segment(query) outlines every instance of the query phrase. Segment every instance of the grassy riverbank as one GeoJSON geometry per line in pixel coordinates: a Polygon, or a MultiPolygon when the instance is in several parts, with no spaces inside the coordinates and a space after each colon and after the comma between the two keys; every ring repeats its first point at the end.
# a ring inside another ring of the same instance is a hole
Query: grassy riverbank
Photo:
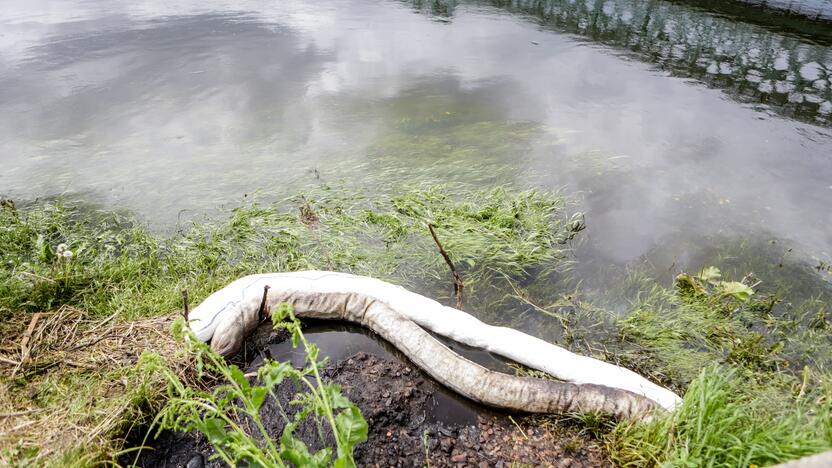
{"type": "Polygon", "coordinates": [[[647,424],[610,425],[584,417],[583,425],[606,443],[614,460],[626,465],[762,465],[832,448],[832,379],[829,374],[832,325],[825,295],[790,303],[783,288],[767,288],[766,277],[725,278],[705,266],[667,285],[642,272],[627,272],[609,303],[570,279],[569,243],[584,227],[582,216],[569,214],[567,199],[556,193],[515,191],[503,188],[453,191],[439,186],[417,186],[386,196],[362,196],[325,188],[269,205],[248,204],[229,213],[224,221],[204,220],[161,236],[128,215],[59,201],[3,206],[0,218],[0,302],[3,376],[0,385],[5,426],[0,432],[0,459],[5,463],[85,464],[110,458],[122,448],[120,438],[129,427],[148,422],[159,408],[165,384],[160,377],[140,371],[135,365],[142,350],[152,350],[164,356],[184,378],[186,357],[167,329],[182,305],[181,290],[188,289],[193,304],[231,280],[245,274],[317,268],[345,271],[382,278],[451,303],[451,276],[426,226],[430,223],[465,281],[465,307],[491,323],[534,327],[540,335],[579,352],[622,363],[686,395],[683,410],[647,424]]]}
{"type": "Polygon", "coordinates": [[[127,215],[57,201],[18,206],[6,203],[0,213],[0,302],[3,368],[0,396],[8,423],[0,435],[3,462],[48,461],[61,465],[71,461],[83,464],[121,449],[118,437],[128,426],[142,423],[158,409],[163,385],[157,376],[142,374],[133,366],[142,350],[154,350],[177,364],[184,358],[164,327],[181,307],[181,291],[187,289],[194,304],[234,278],[251,273],[315,268],[348,271],[391,280],[418,290],[450,291],[447,269],[426,226],[430,222],[466,278],[466,292],[472,295],[496,273],[524,276],[524,271],[557,271],[565,258],[566,242],[582,227],[581,218],[564,215],[565,198],[553,193],[495,190],[451,193],[438,186],[418,187],[385,199],[369,199],[325,190],[314,197],[299,197],[268,206],[251,204],[232,211],[225,222],[193,224],[167,236],[156,235],[127,215]]]}

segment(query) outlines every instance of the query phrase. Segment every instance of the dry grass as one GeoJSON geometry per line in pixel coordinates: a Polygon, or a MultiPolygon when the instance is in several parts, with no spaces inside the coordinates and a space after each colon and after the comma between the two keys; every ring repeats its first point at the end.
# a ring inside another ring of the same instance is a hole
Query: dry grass
{"type": "Polygon", "coordinates": [[[9,314],[0,325],[0,465],[89,465],[120,450],[122,442],[119,437],[133,425],[145,423],[146,417],[159,402],[165,387],[161,380],[140,372],[135,365],[143,351],[151,350],[164,356],[184,373],[185,354],[169,332],[173,316],[122,322],[114,315],[102,320],[88,319],[83,311],[66,306],[54,311],[31,314],[9,314]]]}

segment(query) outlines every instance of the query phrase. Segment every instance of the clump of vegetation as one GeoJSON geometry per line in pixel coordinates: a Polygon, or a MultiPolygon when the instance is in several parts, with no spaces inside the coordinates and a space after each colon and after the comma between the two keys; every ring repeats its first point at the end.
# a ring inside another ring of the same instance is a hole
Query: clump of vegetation
{"type": "Polygon", "coordinates": [[[673,413],[657,417],[649,422],[636,424],[624,423],[617,425],[607,437],[614,459],[623,466],[764,466],[798,458],[832,448],[832,376],[821,375],[810,378],[807,374],[802,383],[772,376],[750,373],[728,366],[707,366],[688,387],[682,407],[673,413]]]}
{"type": "Polygon", "coordinates": [[[832,448],[832,377],[828,373],[832,351],[829,332],[806,318],[814,312],[775,307],[780,301],[775,294],[756,294],[746,282],[760,283],[750,275],[738,282],[723,281],[718,269],[709,266],[696,275],[680,274],[673,289],[656,288],[639,301],[633,312],[618,322],[621,358],[641,369],[652,369],[653,375],[685,393],[682,409],[644,424],[621,423],[609,434],[608,441],[617,460],[625,465],[642,466],[763,466],[796,458],[832,448]]]}
{"type": "MultiPolygon", "coordinates": [[[[579,290],[566,295],[547,295],[534,287],[522,288],[512,283],[516,298],[534,306],[533,310],[559,318],[565,331],[566,343],[576,351],[619,363],[668,386],[685,396],[683,406],[673,413],[661,415],[646,423],[600,421],[589,414],[579,418],[586,428],[605,441],[614,460],[624,466],[762,466],[832,449],[832,375],[828,374],[832,358],[832,346],[824,304],[811,301],[802,306],[784,305],[775,292],[762,292],[760,279],[748,274],[738,282],[725,279],[718,268],[707,267],[694,274],[680,273],[672,285],[665,286],[634,271],[622,282],[622,289],[631,293],[629,308],[617,312],[586,301],[579,290]]],[[[541,376],[524,369],[524,373],[541,376]]]]}
{"type": "MultiPolygon", "coordinates": [[[[678,276],[672,284],[664,284],[638,272],[625,276],[611,301],[584,285],[557,280],[569,268],[568,243],[583,227],[581,215],[569,216],[564,198],[555,193],[498,188],[487,190],[452,190],[442,186],[425,185],[374,196],[343,192],[327,187],[270,205],[250,204],[231,211],[228,221],[195,224],[168,236],[156,235],[128,216],[50,201],[17,208],[10,204],[0,206],[0,310],[2,347],[0,397],[15,415],[8,420],[12,430],[0,435],[2,461],[11,464],[34,460],[82,464],[118,450],[119,444],[105,442],[123,432],[129,420],[155,413],[159,379],[134,367],[138,350],[161,347],[168,362],[178,363],[173,347],[143,339],[151,334],[140,325],[181,307],[181,289],[188,289],[194,303],[238,276],[259,272],[316,269],[341,270],[388,280],[440,299],[450,293],[451,276],[426,226],[431,223],[466,284],[466,307],[492,323],[519,325],[579,352],[623,364],[685,395],[683,409],[647,423],[610,425],[587,420],[587,427],[604,428],[603,437],[616,461],[631,466],[769,464],[832,447],[830,420],[832,340],[827,296],[802,294],[800,302],[783,300],[781,294],[794,292],[768,287],[753,275],[735,275],[711,267],[678,276]],[[56,322],[35,321],[27,354],[19,346],[37,312],[62,312],[60,326],[71,339],[47,333],[56,322]],[[90,430],[96,438],[62,441],[47,415],[61,414],[57,421],[90,430]],[[95,400],[120,402],[118,406],[95,406],[84,388],[120,396],[95,400]],[[48,453],[33,442],[45,432],[58,448],[48,453]]],[[[244,392],[250,403],[266,384],[244,386],[224,364],[208,364],[231,377],[225,391],[244,392]]],[[[198,393],[182,385],[181,404],[219,395],[198,393]]],[[[336,459],[346,451],[308,453],[310,460],[336,459]]],[[[236,444],[257,451],[267,449],[257,437],[236,444]]],[[[286,461],[282,450],[294,444],[281,439],[270,456],[286,461]]],[[[237,441],[228,421],[223,420],[224,436],[237,441]]],[[[231,445],[222,450],[232,460],[240,456],[231,445]]],[[[215,431],[217,423],[200,420],[204,430],[215,431]]],[[[177,420],[197,427],[196,418],[177,420]]],[[[325,388],[308,374],[316,389],[325,388]]]]}
{"type": "Polygon", "coordinates": [[[567,241],[578,229],[574,218],[566,214],[565,198],[555,193],[501,189],[455,191],[438,185],[403,189],[388,197],[347,194],[326,188],[270,205],[253,203],[233,210],[227,220],[193,224],[167,236],[154,233],[129,215],[56,200],[16,206],[8,202],[0,206],[0,317],[0,368],[0,400],[8,411],[7,428],[0,431],[0,455],[4,464],[42,463],[85,464],[117,452],[122,445],[118,438],[133,424],[143,424],[147,415],[155,414],[161,395],[157,377],[134,367],[141,350],[157,350],[170,362],[182,364],[182,358],[169,335],[157,327],[182,306],[181,290],[187,289],[194,304],[239,276],[255,273],[307,269],[337,270],[383,278],[437,297],[450,292],[451,276],[426,228],[432,221],[453,260],[461,266],[473,292],[479,280],[497,272],[529,278],[534,271],[558,270],[566,263],[567,241]],[[20,345],[34,321],[26,354],[20,345]]]}
{"type": "Polygon", "coordinates": [[[171,370],[160,356],[152,353],[145,353],[140,364],[148,373],[161,373],[168,382],[167,403],[156,418],[159,430],[172,429],[186,432],[194,429],[204,434],[216,450],[214,457],[222,460],[230,466],[244,465],[255,466],[354,467],[353,448],[367,439],[368,427],[358,408],[342,395],[340,385],[323,382],[319,369],[324,363],[318,361],[319,349],[307,340],[290,306],[283,304],[272,312],[273,325],[290,331],[293,345],[302,344],[306,353],[306,368],[297,370],[290,363],[265,360],[258,370],[255,383],[250,383],[248,377],[236,366],[228,363],[203,343],[199,342],[182,320],[175,322],[174,334],[182,340],[193,354],[198,371],[220,376],[222,383],[207,391],[188,386],[171,370]],[[309,418],[315,419],[321,439],[325,439],[322,421],[327,424],[336,448],[334,453],[327,440],[320,440],[324,448],[312,453],[306,444],[293,434],[299,424],[309,418]],[[270,396],[286,422],[279,441],[274,441],[261,420],[261,408],[270,396]],[[291,420],[274,392],[275,387],[286,379],[290,379],[302,389],[294,403],[300,407],[291,420]],[[252,435],[244,430],[243,425],[256,428],[252,435]]]}
{"type": "Polygon", "coordinates": [[[322,190],[318,199],[296,199],[268,206],[253,204],[235,209],[227,223],[196,225],[167,239],[157,236],[126,215],[49,202],[23,210],[0,210],[0,262],[0,308],[9,311],[41,311],[65,304],[78,307],[94,315],[108,315],[120,309],[129,317],[152,315],[177,308],[181,289],[188,288],[197,300],[238,276],[253,273],[317,268],[339,270],[422,284],[430,278],[447,277],[447,272],[428,232],[427,223],[434,223],[451,257],[470,272],[471,282],[491,270],[516,274],[538,268],[562,266],[566,242],[584,227],[579,216],[565,216],[565,198],[548,192],[519,192],[502,189],[456,193],[435,185],[405,191],[385,201],[343,196],[322,190]],[[74,255],[70,259],[56,254],[59,244],[74,255]]]}

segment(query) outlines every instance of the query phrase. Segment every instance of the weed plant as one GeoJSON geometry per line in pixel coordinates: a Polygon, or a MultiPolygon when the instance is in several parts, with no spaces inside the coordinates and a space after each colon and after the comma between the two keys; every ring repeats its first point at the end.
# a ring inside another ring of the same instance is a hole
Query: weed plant
{"type": "Polygon", "coordinates": [[[318,361],[319,348],[307,340],[290,306],[282,304],[273,311],[272,320],[275,327],[288,329],[293,345],[302,344],[306,355],[306,368],[296,370],[290,363],[265,360],[259,369],[254,383],[236,366],[228,363],[205,344],[199,341],[181,319],[174,324],[174,334],[183,341],[194,357],[198,371],[219,377],[222,383],[207,391],[188,386],[171,370],[158,354],[144,353],[140,365],[148,372],[162,374],[168,383],[167,402],[156,418],[159,431],[166,429],[185,431],[196,430],[204,434],[215,449],[215,457],[232,466],[272,467],[277,466],[330,467],[355,467],[353,452],[356,445],[367,439],[368,426],[357,407],[342,395],[340,385],[324,382],[319,371],[323,363],[318,361]],[[280,439],[275,442],[261,419],[261,409],[269,396],[279,408],[285,423],[280,439]],[[318,425],[322,448],[312,453],[307,445],[293,433],[299,424],[310,417],[318,425]],[[291,420],[274,391],[285,380],[292,380],[302,390],[291,403],[300,407],[291,420]],[[322,424],[327,425],[334,439],[335,450],[327,445],[322,424]],[[253,434],[243,428],[254,426],[253,434]]]}

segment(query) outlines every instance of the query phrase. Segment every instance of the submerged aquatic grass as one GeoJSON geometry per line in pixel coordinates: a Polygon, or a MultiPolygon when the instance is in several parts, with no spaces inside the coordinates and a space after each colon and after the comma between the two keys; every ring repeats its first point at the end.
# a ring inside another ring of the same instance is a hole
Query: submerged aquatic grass
{"type": "MultiPolygon", "coordinates": [[[[635,310],[618,322],[618,347],[622,361],[662,379],[685,394],[684,405],[677,411],[642,424],[620,423],[606,438],[617,461],[626,466],[765,466],[832,449],[832,376],[829,371],[832,360],[832,342],[827,319],[807,320],[807,315],[825,315],[825,307],[813,308],[807,303],[802,312],[776,307],[781,301],[775,293],[747,295],[748,288],[734,287],[709,287],[707,283],[719,270],[706,268],[696,275],[679,275],[673,288],[655,288],[637,301],[635,310]]],[[[744,281],[761,284],[749,274],[744,281]]]]}
{"type": "Polygon", "coordinates": [[[580,216],[567,217],[564,198],[556,193],[529,191],[520,192],[497,188],[491,190],[454,193],[443,187],[429,186],[404,191],[384,201],[320,191],[315,198],[298,197],[272,205],[249,204],[232,211],[228,222],[197,224],[168,238],[157,236],[126,215],[90,210],[56,201],[21,210],[2,210],[0,241],[0,308],[7,311],[42,311],[64,304],[79,307],[93,315],[108,315],[118,311],[126,317],[150,316],[178,307],[181,289],[189,288],[196,301],[236,277],[251,273],[308,269],[330,269],[375,276],[417,286],[448,275],[428,232],[427,223],[433,223],[453,260],[465,269],[472,283],[492,270],[516,274],[553,266],[565,258],[566,244],[583,227],[580,216]],[[56,255],[57,246],[64,245],[75,254],[70,260],[56,255]]]}

